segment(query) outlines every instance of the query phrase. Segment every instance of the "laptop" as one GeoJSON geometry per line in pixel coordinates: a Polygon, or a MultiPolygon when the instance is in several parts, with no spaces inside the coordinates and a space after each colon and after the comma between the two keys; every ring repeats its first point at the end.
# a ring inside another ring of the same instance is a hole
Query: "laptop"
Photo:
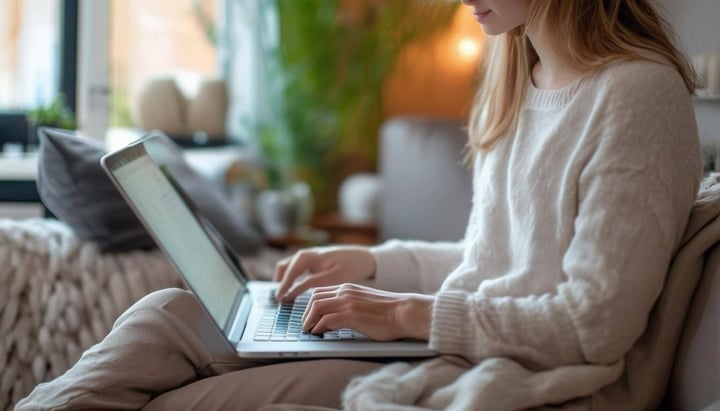
{"type": "Polygon", "coordinates": [[[171,148],[158,135],[150,135],[103,157],[101,163],[106,172],[158,245],[165,253],[187,285],[198,298],[215,332],[207,332],[207,324],[201,324],[203,334],[212,340],[209,345],[234,349],[239,357],[258,358],[295,357],[302,358],[361,357],[430,357],[438,354],[429,349],[426,341],[406,340],[390,342],[378,342],[350,329],[335,330],[319,335],[304,333],[301,328],[301,319],[310,294],[302,294],[294,302],[280,304],[275,301],[274,292],[278,288],[278,283],[249,280],[242,267],[242,261],[226,247],[217,232],[183,191],[169,170],[162,162],[175,155],[174,161],[184,161],[179,153],[171,148]]]}

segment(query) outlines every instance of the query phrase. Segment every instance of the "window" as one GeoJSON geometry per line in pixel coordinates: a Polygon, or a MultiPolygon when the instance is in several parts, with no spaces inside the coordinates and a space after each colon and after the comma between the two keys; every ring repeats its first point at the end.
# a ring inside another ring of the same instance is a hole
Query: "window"
{"type": "Polygon", "coordinates": [[[74,110],[75,105],[77,21],[78,0],[3,0],[0,4],[0,143],[11,142],[25,142],[27,135],[27,123],[25,117],[27,111],[40,105],[49,103],[57,97],[58,93],[63,93],[67,104],[74,110]]]}
{"type": "Polygon", "coordinates": [[[133,100],[138,92],[147,82],[156,77],[169,77],[174,79],[183,93],[189,97],[193,96],[203,78],[217,76],[218,71],[215,31],[215,23],[219,0],[110,0],[110,37],[109,41],[111,94],[110,123],[112,127],[134,126],[131,115],[133,100]]]}

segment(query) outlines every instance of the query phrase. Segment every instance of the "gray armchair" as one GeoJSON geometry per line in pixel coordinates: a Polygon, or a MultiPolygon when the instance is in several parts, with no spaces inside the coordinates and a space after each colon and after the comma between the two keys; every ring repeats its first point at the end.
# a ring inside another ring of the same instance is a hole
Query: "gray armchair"
{"type": "Polygon", "coordinates": [[[381,129],[379,166],[383,187],[383,191],[379,214],[379,231],[380,240],[395,238],[434,241],[457,241],[462,238],[471,206],[472,188],[471,170],[463,164],[463,156],[467,135],[459,121],[412,117],[399,117],[387,121],[381,129]]]}

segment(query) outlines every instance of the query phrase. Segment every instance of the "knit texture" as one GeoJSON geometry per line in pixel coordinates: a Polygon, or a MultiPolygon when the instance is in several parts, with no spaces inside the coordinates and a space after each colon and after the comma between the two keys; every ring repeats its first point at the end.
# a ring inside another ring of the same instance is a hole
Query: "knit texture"
{"type": "MultiPolygon", "coordinates": [[[[21,221],[0,219],[0,331],[0,410],[12,409],[17,401],[26,395],[38,384],[55,378],[66,372],[80,357],[81,353],[104,338],[120,314],[145,295],[163,288],[183,286],[179,276],[165,255],[158,250],[115,253],[102,253],[96,243],[80,240],[66,224],[51,219],[32,219],[21,221]]],[[[263,248],[255,256],[243,258],[243,267],[257,279],[271,279],[276,262],[287,256],[287,252],[263,248]]]]}
{"type": "Polygon", "coordinates": [[[26,221],[0,220],[0,301],[0,368],[2,375],[0,382],[0,409],[11,409],[18,400],[29,393],[36,384],[59,376],[78,360],[83,351],[99,341],[107,334],[118,315],[149,292],[163,288],[182,285],[179,278],[167,259],[159,251],[147,252],[138,251],[112,254],[101,253],[96,244],[79,240],[66,225],[53,220],[31,219],[26,221]]]}
{"type": "MultiPolygon", "coordinates": [[[[626,355],[646,329],[648,317],[663,288],[672,255],[678,249],[698,189],[701,172],[698,137],[691,99],[678,73],[672,67],[648,61],[618,62],[586,75],[561,90],[539,90],[530,85],[517,128],[488,152],[477,155],[474,163],[473,206],[461,253],[438,251],[451,249],[447,244],[438,245],[395,242],[375,247],[378,285],[397,281],[398,274],[409,288],[437,292],[431,327],[430,346],[442,354],[458,355],[475,365],[494,358],[505,358],[531,374],[582,365],[603,370],[569,378],[582,387],[582,376],[595,382],[563,399],[589,395],[620,376],[626,355]],[[439,289],[426,290],[428,284],[439,284],[439,289]]],[[[542,405],[542,395],[532,404],[542,405]]],[[[546,398],[553,403],[560,398],[546,398]]]]}

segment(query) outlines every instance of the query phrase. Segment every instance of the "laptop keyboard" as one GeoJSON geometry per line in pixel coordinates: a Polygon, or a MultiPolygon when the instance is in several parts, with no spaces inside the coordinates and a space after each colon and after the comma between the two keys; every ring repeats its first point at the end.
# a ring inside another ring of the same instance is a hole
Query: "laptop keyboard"
{"type": "Polygon", "coordinates": [[[356,338],[355,332],[350,329],[342,329],[329,331],[321,335],[315,335],[302,331],[302,318],[310,298],[310,293],[305,293],[297,297],[294,302],[284,303],[278,303],[275,299],[274,290],[257,298],[256,303],[263,305],[263,313],[254,337],[255,341],[283,342],[306,341],[325,341],[352,340],[356,338]]]}

